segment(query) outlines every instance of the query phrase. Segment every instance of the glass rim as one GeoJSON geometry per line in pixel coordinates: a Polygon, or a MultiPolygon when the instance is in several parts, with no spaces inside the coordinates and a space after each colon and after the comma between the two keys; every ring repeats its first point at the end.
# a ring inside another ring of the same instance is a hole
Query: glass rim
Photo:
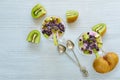
{"type": "MultiPolygon", "coordinates": [[[[52,36],[50,36],[47,38],[43,35],[42,31],[42,27],[44,26],[42,26],[44,22],[46,19],[46,18],[53,17],[59,18],[61,21],[61,22],[64,26],[65,31],[61,34],[63,35],[59,37],[58,40],[62,38],[64,35],[66,31],[66,25],[64,20],[63,22],[63,19],[61,17],[53,15],[48,15],[50,16],[47,16],[43,19],[42,24],[40,28],[41,32],[44,37],[45,38],[49,40],[53,41],[52,36]]],[[[53,35],[53,34],[52,33],[52,35],[53,35]]]]}
{"type": "MultiPolygon", "coordinates": [[[[79,39],[84,33],[88,33],[87,32],[83,32],[80,34],[79,35],[76,40],[75,43],[77,46],[77,48],[80,54],[83,55],[87,56],[91,56],[95,55],[95,53],[89,54],[85,54],[80,48],[79,43],[79,39]]],[[[103,46],[103,44],[101,48],[99,48],[100,50],[99,49],[98,53],[99,55],[102,51],[101,50],[103,46]]],[[[94,32],[98,34],[97,32],[93,31],[87,31],[90,32],[94,32]]],[[[100,36],[101,41],[102,39],[102,37],[100,36]]]]}

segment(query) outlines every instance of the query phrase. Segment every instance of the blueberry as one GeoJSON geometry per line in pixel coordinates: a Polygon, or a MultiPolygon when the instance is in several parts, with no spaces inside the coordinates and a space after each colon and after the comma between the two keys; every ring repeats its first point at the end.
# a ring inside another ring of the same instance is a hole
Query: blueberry
{"type": "Polygon", "coordinates": [[[82,52],[84,49],[85,48],[81,48],[82,52]]]}
{"type": "Polygon", "coordinates": [[[44,30],[42,31],[43,35],[46,31],[44,30]]]}
{"type": "Polygon", "coordinates": [[[89,49],[89,46],[86,46],[86,49],[89,49]]]}
{"type": "Polygon", "coordinates": [[[64,32],[65,31],[64,26],[65,25],[59,25],[59,29],[64,32]]]}
{"type": "Polygon", "coordinates": [[[96,44],[93,44],[94,47],[96,47],[96,44]]]}
{"type": "Polygon", "coordinates": [[[51,26],[47,26],[47,29],[50,30],[51,30],[51,26]]]}
{"type": "Polygon", "coordinates": [[[89,35],[89,38],[96,38],[92,35],[89,35]]]}
{"type": "Polygon", "coordinates": [[[94,47],[92,46],[90,46],[90,49],[94,49],[94,47]]]}
{"type": "Polygon", "coordinates": [[[85,39],[84,41],[83,39],[83,43],[86,43],[85,39]]]}
{"type": "Polygon", "coordinates": [[[51,30],[45,30],[45,32],[49,37],[52,33],[51,30]]]}
{"type": "Polygon", "coordinates": [[[96,48],[96,44],[91,44],[90,47],[92,49],[96,48]]]}
{"type": "Polygon", "coordinates": [[[90,47],[90,43],[88,41],[87,45],[90,47]]]}
{"type": "Polygon", "coordinates": [[[99,51],[99,49],[100,48],[96,47],[96,50],[99,51]]]}
{"type": "Polygon", "coordinates": [[[79,41],[82,41],[82,39],[79,39],[79,41]]]}
{"type": "Polygon", "coordinates": [[[95,44],[96,40],[96,39],[94,39],[93,41],[95,44]]]}
{"type": "Polygon", "coordinates": [[[50,26],[48,25],[50,24],[45,24],[46,27],[50,26]]]}
{"type": "Polygon", "coordinates": [[[89,32],[86,33],[89,35],[89,32]]]}
{"type": "Polygon", "coordinates": [[[89,51],[90,54],[92,54],[92,51],[89,51]]]}

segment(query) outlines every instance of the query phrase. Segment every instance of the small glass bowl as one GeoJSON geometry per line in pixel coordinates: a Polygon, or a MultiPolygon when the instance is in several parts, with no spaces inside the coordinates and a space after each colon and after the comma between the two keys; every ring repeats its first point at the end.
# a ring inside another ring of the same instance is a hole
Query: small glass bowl
{"type": "MultiPolygon", "coordinates": [[[[63,37],[63,36],[65,32],[65,28],[66,30],[65,25],[63,21],[60,17],[54,16],[50,16],[48,17],[47,17],[43,20],[41,30],[41,31],[45,30],[43,28],[43,26],[48,18],[49,18],[53,17],[57,19],[57,17],[60,21],[60,24],[61,22],[64,27],[64,30],[60,36],[58,36],[58,30],[56,34],[57,34],[56,37],[57,35],[57,40],[58,40],[63,37]]],[[[43,33],[42,31],[43,36],[48,39],[48,40],[53,41],[53,33],[54,35],[53,31],[52,34],[50,36],[46,37],[43,33]]]]}
{"type": "MultiPolygon", "coordinates": [[[[96,54],[92,52],[92,54],[86,54],[82,51],[80,46],[79,45],[79,40],[81,36],[85,33],[88,33],[86,32],[85,32],[81,34],[80,35],[77,39],[76,41],[77,47],[77,48],[80,54],[81,53],[83,55],[88,56],[92,56],[96,54]]],[[[102,50],[101,52],[102,47],[100,48],[99,49],[98,54],[102,54],[102,50]]],[[[93,31],[89,31],[89,32],[93,32],[98,35],[99,35],[99,34],[93,31]]],[[[101,35],[100,37],[101,42],[102,40],[101,35]]],[[[103,47],[103,44],[102,45],[103,47]]]]}

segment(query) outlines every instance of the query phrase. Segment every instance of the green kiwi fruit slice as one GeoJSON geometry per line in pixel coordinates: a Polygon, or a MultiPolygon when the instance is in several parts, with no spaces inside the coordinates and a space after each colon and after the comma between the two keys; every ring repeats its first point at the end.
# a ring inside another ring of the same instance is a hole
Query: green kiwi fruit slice
{"type": "Polygon", "coordinates": [[[27,41],[29,42],[36,43],[40,43],[40,39],[41,35],[39,31],[37,30],[33,30],[28,34],[27,41]]]}
{"type": "Polygon", "coordinates": [[[92,30],[96,32],[102,36],[103,36],[104,32],[105,34],[106,28],[106,24],[102,23],[100,23],[92,27],[92,30]]]}
{"type": "Polygon", "coordinates": [[[46,14],[46,10],[45,9],[42,5],[38,4],[34,6],[31,12],[32,17],[36,19],[41,17],[45,15],[46,14]]]}
{"type": "Polygon", "coordinates": [[[66,13],[66,18],[68,23],[70,23],[76,21],[79,15],[79,12],[74,10],[68,10],[66,13]]]}

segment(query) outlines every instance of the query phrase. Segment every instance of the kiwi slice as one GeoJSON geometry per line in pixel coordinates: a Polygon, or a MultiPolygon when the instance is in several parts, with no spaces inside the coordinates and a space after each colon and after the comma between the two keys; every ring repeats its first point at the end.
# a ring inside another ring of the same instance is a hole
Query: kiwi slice
{"type": "Polygon", "coordinates": [[[100,23],[92,27],[92,30],[96,32],[102,36],[103,36],[106,30],[106,24],[102,23],[100,23]]]}
{"type": "Polygon", "coordinates": [[[54,45],[57,46],[58,45],[58,41],[56,35],[56,33],[53,34],[54,45]]]}
{"type": "Polygon", "coordinates": [[[37,30],[33,30],[28,34],[27,41],[29,42],[36,43],[40,43],[40,39],[41,35],[39,31],[37,30]]]}
{"type": "Polygon", "coordinates": [[[50,37],[46,34],[43,34],[45,38],[49,38],[50,37]]]}
{"type": "Polygon", "coordinates": [[[83,41],[79,41],[79,46],[82,47],[83,45],[83,41]]]}
{"type": "Polygon", "coordinates": [[[68,23],[70,23],[76,21],[79,15],[79,12],[74,10],[70,10],[66,12],[66,18],[68,23]]]}
{"type": "Polygon", "coordinates": [[[95,53],[99,52],[95,49],[93,49],[93,52],[95,53]]]}
{"type": "Polygon", "coordinates": [[[84,41],[85,40],[89,39],[89,36],[86,32],[83,36],[84,41]]]}
{"type": "Polygon", "coordinates": [[[102,43],[102,42],[101,38],[98,38],[96,39],[97,43],[102,43]]]}
{"type": "Polygon", "coordinates": [[[97,44],[98,48],[101,48],[103,45],[103,43],[99,43],[97,44]]]}
{"type": "Polygon", "coordinates": [[[89,51],[87,50],[82,51],[85,53],[83,54],[89,54],[89,51]]]}
{"type": "Polygon", "coordinates": [[[98,31],[99,34],[103,35],[103,33],[106,29],[106,26],[104,24],[98,31]]]}
{"type": "Polygon", "coordinates": [[[36,19],[41,17],[45,15],[46,14],[46,10],[45,9],[42,5],[38,4],[34,6],[31,12],[32,17],[36,19]]]}

